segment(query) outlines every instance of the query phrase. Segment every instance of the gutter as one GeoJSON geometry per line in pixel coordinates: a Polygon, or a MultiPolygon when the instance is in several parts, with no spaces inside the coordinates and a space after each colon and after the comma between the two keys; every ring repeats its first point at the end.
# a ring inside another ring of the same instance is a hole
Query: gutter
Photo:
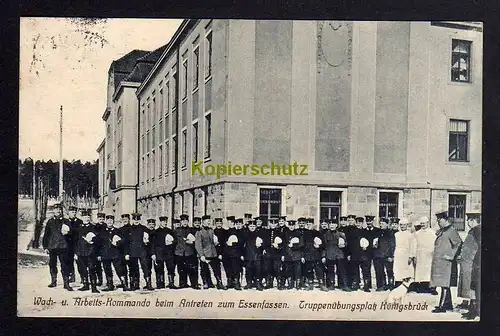
{"type": "Polygon", "coordinates": [[[140,152],[140,144],[141,146],[140,139],[141,141],[140,132],[141,128],[140,119],[141,112],[140,105],[140,100],[138,96],[137,97],[137,149],[137,167],[136,172],[137,170],[137,180],[135,190],[135,213],[138,213],[138,192],[140,184],[140,161],[141,163],[140,157],[141,153],[140,152]]]}
{"type": "Polygon", "coordinates": [[[175,195],[175,191],[178,187],[179,173],[178,167],[179,163],[179,142],[180,138],[179,133],[179,127],[178,129],[180,118],[181,110],[179,106],[179,72],[180,66],[179,68],[180,62],[180,46],[178,46],[177,49],[176,74],[177,77],[176,82],[176,87],[175,98],[177,102],[177,107],[176,105],[177,113],[177,117],[175,121],[176,123],[176,143],[174,151],[175,151],[174,155],[175,159],[175,180],[174,185],[170,193],[171,199],[171,220],[173,224],[173,219],[175,211],[175,201],[174,197],[175,195]]]}

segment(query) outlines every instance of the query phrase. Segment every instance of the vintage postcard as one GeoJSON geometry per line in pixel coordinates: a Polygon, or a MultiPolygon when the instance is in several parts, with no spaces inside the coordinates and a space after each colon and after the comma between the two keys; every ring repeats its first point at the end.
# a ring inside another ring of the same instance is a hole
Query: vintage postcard
{"type": "Polygon", "coordinates": [[[20,127],[18,249],[18,317],[74,317],[303,320],[438,321],[479,321],[480,315],[482,98],[483,26],[480,22],[430,21],[339,21],[196,19],[175,20],[68,18],[24,18],[20,25],[20,127]]]}

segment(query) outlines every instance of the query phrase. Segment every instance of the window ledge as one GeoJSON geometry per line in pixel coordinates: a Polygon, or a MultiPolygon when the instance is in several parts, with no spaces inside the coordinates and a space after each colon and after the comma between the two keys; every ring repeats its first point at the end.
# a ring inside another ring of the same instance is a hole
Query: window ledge
{"type": "Polygon", "coordinates": [[[199,91],[199,84],[197,87],[192,90],[192,94],[194,94],[199,91]]]}
{"type": "Polygon", "coordinates": [[[453,165],[459,165],[466,166],[471,165],[471,162],[469,161],[447,161],[446,164],[453,165]]]}
{"type": "Polygon", "coordinates": [[[181,171],[186,171],[187,170],[187,166],[183,166],[182,168],[181,166],[181,171]]]}
{"type": "Polygon", "coordinates": [[[448,85],[452,85],[465,86],[470,85],[475,83],[472,81],[465,82],[465,81],[463,82],[448,80],[448,85]]]}
{"type": "Polygon", "coordinates": [[[203,159],[203,162],[206,163],[211,161],[211,157],[207,157],[203,159]]]}

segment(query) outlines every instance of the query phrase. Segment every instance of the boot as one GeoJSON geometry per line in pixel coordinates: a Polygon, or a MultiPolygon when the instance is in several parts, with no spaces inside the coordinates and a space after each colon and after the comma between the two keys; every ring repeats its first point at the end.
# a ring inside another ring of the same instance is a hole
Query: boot
{"type": "Polygon", "coordinates": [[[51,274],[51,282],[48,286],[49,288],[53,288],[57,286],[57,275],[55,275],[51,274]]]}
{"type": "Polygon", "coordinates": [[[160,274],[161,275],[157,275],[156,280],[156,285],[157,289],[161,289],[165,288],[165,286],[164,275],[160,274]]]}
{"type": "Polygon", "coordinates": [[[274,278],[273,276],[270,276],[266,277],[266,284],[265,289],[272,289],[273,287],[274,278]]]}
{"type": "Polygon", "coordinates": [[[134,291],[137,290],[136,285],[136,283],[135,276],[131,276],[130,279],[130,291],[134,291]]]}
{"type": "Polygon", "coordinates": [[[283,277],[277,277],[277,286],[278,290],[284,290],[284,281],[283,277]]]}
{"type": "Polygon", "coordinates": [[[74,283],[76,281],[75,276],[75,275],[76,274],[72,273],[69,278],[69,282],[72,283],[74,283]]]}
{"type": "Polygon", "coordinates": [[[438,306],[435,307],[432,311],[432,313],[445,313],[447,310],[445,306],[446,302],[447,290],[446,288],[442,288],[442,289],[438,306]]]}
{"type": "Polygon", "coordinates": [[[251,277],[247,276],[246,279],[246,286],[243,288],[246,290],[251,289],[253,286],[253,282],[251,277]]]}
{"type": "Polygon", "coordinates": [[[86,291],[90,290],[89,284],[88,277],[83,277],[85,278],[82,278],[83,283],[83,287],[79,288],[78,291],[86,291]]]}
{"type": "Polygon", "coordinates": [[[70,287],[70,284],[69,277],[65,277],[63,278],[64,284],[64,289],[68,290],[69,291],[73,291],[73,289],[74,288],[70,287]]]}
{"type": "Polygon", "coordinates": [[[234,287],[234,278],[232,277],[228,277],[227,280],[227,289],[235,288],[234,287]]]}
{"type": "Polygon", "coordinates": [[[358,283],[354,281],[353,280],[352,286],[352,290],[355,291],[359,290],[359,288],[360,288],[358,283]]]}
{"type": "Polygon", "coordinates": [[[326,285],[325,286],[325,281],[324,279],[320,279],[319,282],[321,292],[322,291],[328,291],[328,289],[326,285]]]}
{"type": "Polygon", "coordinates": [[[369,292],[367,293],[371,292],[371,286],[372,288],[371,280],[367,280],[369,281],[366,281],[363,287],[363,291],[365,292],[369,292]]]}
{"type": "Polygon", "coordinates": [[[307,285],[305,286],[305,290],[310,291],[311,291],[315,288],[314,287],[313,279],[307,279],[307,285]]]}
{"type": "Polygon", "coordinates": [[[286,288],[288,289],[292,289],[296,286],[293,285],[295,285],[293,280],[292,277],[288,277],[287,279],[288,285],[286,288]]]}
{"type": "Polygon", "coordinates": [[[203,289],[208,289],[210,288],[206,279],[205,278],[204,276],[202,279],[203,285],[203,289]]]}
{"type": "Polygon", "coordinates": [[[262,280],[261,279],[257,279],[256,282],[256,287],[258,291],[263,291],[264,289],[262,282],[262,280]]]}
{"type": "Polygon", "coordinates": [[[146,289],[151,291],[155,289],[152,286],[151,281],[151,277],[145,277],[146,284],[147,285],[142,288],[145,289],[146,289]]]}
{"type": "Polygon", "coordinates": [[[128,283],[127,278],[126,276],[121,276],[120,279],[121,284],[121,288],[123,288],[123,291],[128,291],[131,289],[128,287],[128,283]]]}
{"type": "Polygon", "coordinates": [[[394,285],[394,279],[395,278],[391,277],[388,279],[388,283],[386,287],[386,290],[391,290],[395,288],[394,285]]]}
{"type": "Polygon", "coordinates": [[[300,280],[299,284],[299,288],[296,289],[307,289],[308,285],[307,287],[307,281],[306,277],[301,277],[300,280]]]}
{"type": "Polygon", "coordinates": [[[168,288],[171,289],[177,289],[177,288],[174,283],[175,276],[173,275],[168,275],[169,281],[168,288]]]}
{"type": "Polygon", "coordinates": [[[94,293],[100,293],[100,292],[97,288],[97,282],[98,281],[94,280],[92,281],[91,282],[91,292],[94,293]]]}
{"type": "Polygon", "coordinates": [[[300,290],[304,288],[305,288],[305,281],[304,283],[303,278],[299,279],[301,280],[297,280],[293,281],[295,282],[295,288],[296,290],[300,290]]]}
{"type": "Polygon", "coordinates": [[[235,285],[234,289],[240,291],[242,290],[241,285],[240,278],[238,275],[235,279],[235,285]]]}
{"type": "Polygon", "coordinates": [[[227,289],[223,284],[222,280],[220,276],[219,276],[217,277],[216,278],[216,288],[220,290],[225,290],[227,289]]]}
{"type": "Polygon", "coordinates": [[[213,283],[212,278],[209,272],[206,277],[206,279],[207,285],[209,289],[211,288],[215,288],[214,284],[213,283]]]}
{"type": "Polygon", "coordinates": [[[97,272],[97,280],[96,285],[98,286],[102,286],[103,284],[103,277],[102,272],[97,272]]]}
{"type": "Polygon", "coordinates": [[[112,291],[116,288],[114,286],[112,277],[106,277],[106,288],[101,291],[107,292],[108,291],[112,291]]]}

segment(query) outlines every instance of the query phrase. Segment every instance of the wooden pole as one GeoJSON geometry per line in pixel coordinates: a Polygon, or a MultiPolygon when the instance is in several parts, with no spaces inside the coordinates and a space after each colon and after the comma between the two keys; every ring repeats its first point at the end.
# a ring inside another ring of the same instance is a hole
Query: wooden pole
{"type": "Polygon", "coordinates": [[[63,157],[62,153],[63,139],[63,108],[61,104],[60,109],[60,137],[59,158],[59,201],[63,201],[63,157]]]}

